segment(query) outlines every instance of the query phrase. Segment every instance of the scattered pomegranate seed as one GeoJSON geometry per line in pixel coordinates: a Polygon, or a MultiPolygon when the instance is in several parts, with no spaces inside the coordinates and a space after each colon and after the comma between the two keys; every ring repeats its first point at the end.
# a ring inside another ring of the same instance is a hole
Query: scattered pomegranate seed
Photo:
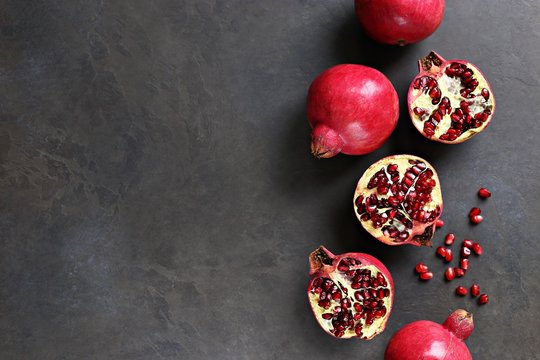
{"type": "Polygon", "coordinates": [[[445,238],[445,245],[449,246],[453,244],[455,240],[455,235],[452,233],[448,233],[445,238]]]}
{"type": "Polygon", "coordinates": [[[470,210],[469,215],[471,217],[476,216],[481,214],[481,209],[477,207],[474,207],[470,210]]]}
{"type": "Polygon", "coordinates": [[[446,251],[445,258],[444,258],[447,263],[451,262],[453,258],[451,249],[446,249],[446,251]]]}
{"type": "Polygon", "coordinates": [[[423,263],[418,263],[415,268],[415,271],[419,274],[426,273],[428,270],[428,266],[423,263]]]}
{"type": "Polygon", "coordinates": [[[483,217],[480,215],[470,216],[470,221],[474,224],[478,224],[483,221],[483,217]]]}
{"type": "Polygon", "coordinates": [[[489,298],[487,294],[482,294],[481,296],[480,294],[479,300],[479,304],[484,305],[488,303],[489,302],[489,298]]]}
{"type": "Polygon", "coordinates": [[[469,260],[467,259],[462,259],[461,258],[459,267],[463,270],[468,270],[469,264],[469,260]]]}
{"type": "Polygon", "coordinates": [[[445,272],[445,276],[446,280],[450,281],[454,279],[455,276],[454,269],[450,267],[451,268],[447,268],[445,272]]]}
{"type": "Polygon", "coordinates": [[[441,246],[439,246],[436,250],[437,255],[438,255],[443,258],[445,258],[446,257],[447,249],[441,246]]]}
{"type": "Polygon", "coordinates": [[[461,251],[461,255],[464,259],[465,258],[469,257],[471,253],[471,249],[467,247],[462,247],[461,251]]]}
{"type": "Polygon", "coordinates": [[[472,248],[472,247],[474,243],[472,240],[466,239],[465,239],[462,244],[463,246],[468,248],[472,248]]]}
{"type": "Polygon", "coordinates": [[[433,273],[431,272],[424,272],[426,273],[421,273],[419,276],[420,279],[425,281],[429,280],[433,278],[433,273]]]}
{"type": "Polygon", "coordinates": [[[471,294],[473,297],[477,297],[480,293],[480,289],[479,285],[475,284],[474,283],[471,287],[471,294]]]}
{"type": "Polygon", "coordinates": [[[480,256],[483,252],[483,250],[480,244],[479,243],[475,243],[475,245],[474,243],[472,249],[476,255],[480,256]]]}
{"type": "Polygon", "coordinates": [[[478,192],[478,196],[483,199],[486,199],[490,197],[491,196],[491,192],[488,189],[484,188],[480,188],[478,192]]]}
{"type": "Polygon", "coordinates": [[[467,288],[466,288],[462,286],[458,286],[455,291],[457,295],[461,296],[465,296],[468,292],[467,288]]]}
{"type": "Polygon", "coordinates": [[[454,268],[454,271],[455,277],[460,277],[464,276],[465,272],[463,269],[459,268],[454,268]]]}
{"type": "Polygon", "coordinates": [[[437,219],[435,224],[437,228],[440,228],[444,226],[444,221],[440,219],[437,219]]]}

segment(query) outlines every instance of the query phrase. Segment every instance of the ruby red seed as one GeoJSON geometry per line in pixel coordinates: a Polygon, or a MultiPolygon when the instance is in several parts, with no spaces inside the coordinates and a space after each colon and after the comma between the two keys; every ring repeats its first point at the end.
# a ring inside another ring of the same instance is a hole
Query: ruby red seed
{"type": "Polygon", "coordinates": [[[459,265],[459,267],[463,270],[468,270],[469,264],[469,260],[467,259],[461,259],[459,265]]]}
{"type": "Polygon", "coordinates": [[[439,246],[436,250],[437,255],[443,258],[445,258],[446,257],[447,249],[441,246],[439,246]]]}
{"type": "Polygon", "coordinates": [[[466,238],[463,242],[462,246],[469,248],[473,248],[472,247],[474,243],[472,240],[467,239],[466,238]]]}
{"type": "Polygon", "coordinates": [[[453,258],[451,249],[446,249],[445,260],[445,262],[449,263],[450,262],[451,262],[453,258]]]}
{"type": "Polygon", "coordinates": [[[470,216],[470,221],[474,224],[478,224],[483,221],[483,217],[480,215],[470,216]]]}
{"type": "Polygon", "coordinates": [[[454,269],[450,267],[451,268],[447,268],[445,272],[445,277],[447,281],[449,281],[453,280],[455,276],[454,269]]]}
{"type": "Polygon", "coordinates": [[[419,274],[426,273],[428,270],[428,266],[423,263],[418,263],[415,268],[415,271],[419,274]]]}
{"type": "Polygon", "coordinates": [[[455,235],[452,233],[448,233],[445,238],[445,245],[450,246],[454,243],[455,239],[455,235]]]}
{"type": "Polygon", "coordinates": [[[472,249],[476,255],[480,256],[483,252],[483,250],[480,244],[479,243],[475,243],[475,245],[474,243],[472,249]]]}
{"type": "Polygon", "coordinates": [[[455,291],[457,295],[461,296],[465,296],[468,292],[467,288],[466,288],[462,286],[458,286],[455,291]]]}
{"type": "Polygon", "coordinates": [[[477,207],[474,207],[470,210],[469,215],[470,217],[477,216],[475,215],[480,215],[481,213],[481,209],[477,207]]]}
{"type": "Polygon", "coordinates": [[[479,304],[484,305],[488,303],[489,302],[489,298],[487,294],[482,294],[481,296],[480,294],[479,300],[479,304]]]}
{"type": "Polygon", "coordinates": [[[470,256],[471,254],[471,249],[467,247],[462,247],[461,252],[461,256],[464,258],[466,258],[470,256]]]}
{"type": "Polygon", "coordinates": [[[463,269],[459,268],[454,268],[454,271],[455,277],[460,277],[464,276],[465,272],[463,269]]]}
{"type": "Polygon", "coordinates": [[[480,293],[480,289],[479,285],[475,284],[474,283],[471,287],[471,294],[473,297],[477,297],[480,293]]]}
{"type": "Polygon", "coordinates": [[[483,199],[486,199],[490,197],[491,196],[491,192],[488,189],[484,188],[480,188],[478,192],[478,196],[483,199]]]}
{"type": "Polygon", "coordinates": [[[425,281],[429,280],[433,278],[433,273],[431,272],[426,272],[419,275],[419,277],[420,279],[425,281]]]}
{"type": "Polygon", "coordinates": [[[435,224],[437,228],[440,228],[444,226],[444,221],[440,219],[437,219],[435,224]]]}

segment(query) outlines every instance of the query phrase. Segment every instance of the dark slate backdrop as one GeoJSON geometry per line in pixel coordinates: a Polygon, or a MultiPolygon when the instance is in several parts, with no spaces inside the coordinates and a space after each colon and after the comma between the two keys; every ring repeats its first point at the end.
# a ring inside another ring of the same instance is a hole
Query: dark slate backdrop
{"type": "Polygon", "coordinates": [[[0,359],[381,359],[388,339],[403,324],[423,318],[441,322],[454,308],[463,307],[475,313],[476,329],[468,344],[475,359],[538,359],[540,318],[539,165],[540,3],[533,1],[448,1],[444,22],[433,36],[417,45],[401,48],[378,45],[365,37],[354,19],[353,1],[137,0],[0,0],[0,359]],[[433,249],[408,247],[390,248],[375,241],[359,226],[352,211],[352,193],[356,182],[368,165],[385,155],[408,152],[424,157],[438,168],[445,200],[445,228],[434,237],[438,245],[448,230],[482,242],[486,255],[474,260],[466,277],[447,286],[441,279],[444,264],[435,259],[433,249]],[[305,93],[312,79],[325,68],[346,62],[366,64],[384,72],[394,84],[401,99],[401,116],[397,129],[383,147],[369,155],[316,161],[309,153],[309,131],[304,112],[305,93]],[[386,331],[371,342],[334,340],[316,325],[306,302],[307,254],[321,243],[335,252],[365,251],[385,261],[396,282],[395,306],[386,331]],[[424,140],[409,122],[405,101],[408,84],[416,73],[416,60],[433,49],[444,56],[471,59],[491,81],[498,104],[495,118],[486,132],[463,144],[451,147],[424,140]],[[456,285],[478,281],[491,298],[490,304],[480,308],[468,297],[459,299],[452,294],[456,285]],[[411,269],[418,260],[426,260],[438,274],[431,283],[418,283],[411,269]],[[487,220],[474,228],[467,223],[466,211],[480,203],[487,220]],[[483,203],[474,194],[482,184],[493,190],[493,198],[483,203]]]}

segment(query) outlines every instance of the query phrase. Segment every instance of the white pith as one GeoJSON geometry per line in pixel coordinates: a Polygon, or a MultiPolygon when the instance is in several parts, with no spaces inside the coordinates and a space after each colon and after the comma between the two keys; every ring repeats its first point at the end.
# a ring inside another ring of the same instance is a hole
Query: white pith
{"type": "MultiPolygon", "coordinates": [[[[433,66],[429,73],[423,74],[435,78],[442,93],[441,98],[448,97],[452,107],[452,113],[444,115],[442,119],[435,128],[435,133],[431,139],[439,139],[440,136],[446,133],[451,126],[452,122],[450,117],[454,110],[458,108],[461,101],[464,100],[471,104],[469,109],[472,116],[483,111],[485,109],[489,109],[493,112],[484,123],[480,127],[469,129],[459,136],[457,140],[465,140],[475,135],[483,130],[488,124],[493,116],[494,98],[490,87],[483,75],[473,64],[467,63],[465,65],[474,72],[473,76],[479,83],[476,89],[471,93],[475,95],[475,98],[466,99],[461,96],[459,92],[463,87],[459,78],[453,78],[446,75],[439,67],[433,66]],[[484,99],[481,94],[482,89],[487,89],[490,94],[488,101],[484,99]]],[[[410,114],[413,119],[413,123],[418,130],[423,134],[424,122],[427,121],[434,110],[438,109],[439,104],[433,105],[431,97],[427,94],[422,94],[423,90],[411,88],[412,92],[409,98],[413,100],[410,107],[410,114]],[[427,113],[421,116],[415,114],[411,111],[417,107],[426,109],[427,113]]],[[[440,140],[438,141],[452,143],[457,141],[448,141],[440,140]]],[[[447,61],[448,67],[452,61],[447,61]]]]}
{"type": "MultiPolygon", "coordinates": [[[[394,195],[390,191],[385,195],[377,194],[377,188],[368,189],[367,186],[372,176],[382,168],[384,168],[389,180],[390,178],[386,169],[389,164],[398,164],[398,172],[401,180],[406,172],[412,165],[409,160],[417,160],[425,163],[427,169],[433,170],[433,174],[432,179],[435,180],[436,184],[431,193],[432,201],[424,206],[423,210],[430,211],[435,210],[438,204],[440,208],[441,214],[443,209],[442,196],[439,179],[433,167],[425,160],[419,157],[408,155],[397,155],[384,158],[373,164],[364,172],[357,185],[353,200],[353,204],[356,216],[366,230],[375,237],[380,239],[386,237],[383,233],[382,228],[387,225],[394,225],[399,231],[403,231],[405,227],[400,221],[393,219],[384,224],[381,228],[375,228],[370,220],[365,221],[361,220],[361,214],[358,214],[357,207],[355,202],[358,196],[362,195],[364,199],[374,194],[380,199],[394,195]]],[[[423,233],[426,227],[433,226],[434,222],[424,223],[420,223],[424,226],[414,226],[420,221],[412,220],[404,210],[400,212],[413,223],[413,229],[407,229],[411,235],[406,241],[411,240],[414,235],[418,235],[423,233]]],[[[406,194],[408,194],[415,186],[419,174],[416,178],[406,194]]],[[[378,208],[376,213],[380,214],[391,208],[378,208]]],[[[400,244],[399,241],[394,244],[400,244]]]]}
{"type": "MultiPolygon", "coordinates": [[[[385,279],[387,286],[372,287],[356,289],[353,289],[349,286],[351,281],[343,272],[336,271],[326,277],[330,279],[336,284],[341,284],[340,288],[346,288],[351,305],[349,309],[351,310],[353,315],[356,313],[352,304],[357,302],[354,297],[354,293],[366,289],[384,289],[388,288],[391,292],[389,279],[373,265],[361,265],[357,266],[351,266],[350,269],[369,269],[371,272],[371,276],[376,276],[380,273],[385,279]]],[[[365,317],[355,321],[355,327],[358,323],[362,323],[362,339],[370,339],[382,331],[385,327],[391,309],[393,293],[382,299],[387,312],[385,315],[379,318],[374,318],[372,325],[365,325],[365,317]]],[[[316,317],[322,326],[329,331],[333,328],[332,319],[326,320],[322,318],[322,314],[327,313],[332,313],[334,308],[340,305],[340,300],[331,300],[331,306],[327,309],[323,308],[318,305],[319,299],[319,294],[314,293],[312,288],[308,295],[311,306],[316,317]]],[[[353,329],[346,328],[344,335],[340,338],[345,338],[358,337],[353,329]]],[[[344,291],[341,292],[344,296],[344,291]]]]}

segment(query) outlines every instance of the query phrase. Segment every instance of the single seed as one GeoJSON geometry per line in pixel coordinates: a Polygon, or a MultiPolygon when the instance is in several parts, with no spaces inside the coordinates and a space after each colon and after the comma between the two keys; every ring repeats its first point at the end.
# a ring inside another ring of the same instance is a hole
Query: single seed
{"type": "Polygon", "coordinates": [[[424,273],[423,273],[419,275],[420,279],[425,281],[429,280],[433,278],[433,273],[431,272],[426,272],[424,273]]]}
{"type": "Polygon", "coordinates": [[[467,239],[466,238],[463,242],[462,246],[465,247],[470,248],[468,249],[472,248],[472,247],[474,243],[472,240],[467,239]]]}
{"type": "Polygon", "coordinates": [[[484,305],[488,303],[489,302],[489,298],[487,294],[482,294],[481,296],[480,294],[479,300],[479,304],[484,305]]]}
{"type": "Polygon", "coordinates": [[[455,235],[452,233],[448,233],[445,238],[445,245],[450,246],[454,243],[455,239],[455,235]]]}
{"type": "Polygon", "coordinates": [[[470,217],[470,221],[474,224],[478,224],[483,221],[483,217],[480,215],[477,215],[470,217]]]}
{"type": "Polygon", "coordinates": [[[444,225],[444,221],[440,219],[437,219],[435,225],[436,223],[436,227],[439,228],[443,227],[444,225]]]}
{"type": "Polygon", "coordinates": [[[473,297],[477,297],[480,293],[480,289],[479,285],[475,284],[474,283],[471,287],[471,294],[473,297]]]}
{"type": "Polygon", "coordinates": [[[462,286],[458,286],[455,291],[457,295],[461,296],[465,296],[468,292],[467,288],[466,288],[462,286]]]}
{"type": "Polygon", "coordinates": [[[462,247],[461,251],[461,255],[464,259],[465,258],[469,257],[471,253],[471,249],[467,247],[463,246],[465,247],[462,247]]]}
{"type": "Polygon", "coordinates": [[[484,87],[481,91],[481,94],[487,102],[488,98],[489,100],[489,95],[490,95],[488,90],[485,88],[484,87]]]}
{"type": "Polygon", "coordinates": [[[445,260],[445,262],[449,263],[450,262],[451,262],[453,258],[451,249],[446,249],[445,260]]]}
{"type": "Polygon", "coordinates": [[[446,257],[447,249],[441,246],[439,246],[436,250],[437,255],[438,255],[443,258],[445,258],[446,257]]]}
{"type": "Polygon", "coordinates": [[[470,210],[469,215],[470,217],[480,215],[481,213],[481,209],[477,207],[474,207],[470,210]]]}
{"type": "Polygon", "coordinates": [[[333,316],[333,314],[331,313],[324,313],[323,315],[322,313],[322,318],[326,320],[328,320],[332,318],[333,316]]]}
{"type": "Polygon", "coordinates": [[[455,277],[460,277],[464,276],[465,272],[463,269],[459,268],[454,268],[454,271],[455,277]]]}
{"type": "Polygon", "coordinates": [[[468,270],[469,264],[469,260],[467,259],[462,259],[461,258],[459,267],[464,270],[468,270]]]}
{"type": "Polygon", "coordinates": [[[423,263],[418,263],[415,268],[415,270],[418,274],[425,273],[428,271],[428,266],[423,263]]]}
{"type": "Polygon", "coordinates": [[[450,267],[451,268],[447,268],[445,272],[445,277],[447,281],[449,281],[453,280],[455,276],[454,269],[450,267]]]}
{"type": "Polygon", "coordinates": [[[483,250],[480,244],[479,243],[475,243],[474,245],[473,243],[472,249],[476,255],[480,256],[482,254],[483,250]]]}

